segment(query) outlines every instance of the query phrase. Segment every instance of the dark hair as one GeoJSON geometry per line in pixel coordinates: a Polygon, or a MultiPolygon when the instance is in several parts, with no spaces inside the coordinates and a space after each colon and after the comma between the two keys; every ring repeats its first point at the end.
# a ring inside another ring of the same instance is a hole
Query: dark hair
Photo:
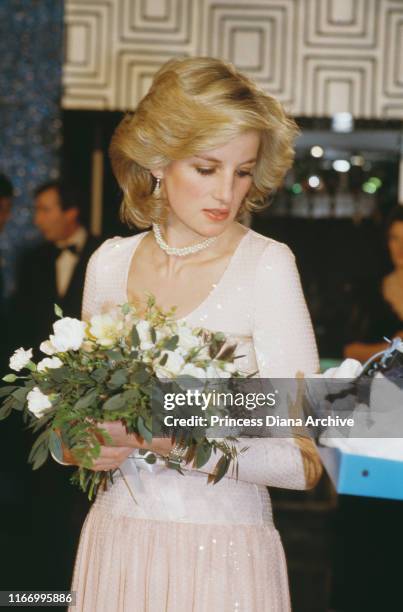
{"type": "Polygon", "coordinates": [[[0,197],[3,198],[12,198],[14,193],[12,182],[10,180],[6,175],[2,174],[0,174],[0,197]]]}
{"type": "Polygon", "coordinates": [[[403,205],[398,205],[391,210],[386,219],[385,224],[385,231],[386,239],[388,239],[390,230],[392,225],[396,222],[403,222],[403,205]]]}
{"type": "Polygon", "coordinates": [[[81,212],[83,205],[81,190],[76,185],[68,184],[63,181],[54,180],[42,184],[34,190],[34,198],[51,189],[55,189],[59,196],[62,210],[67,210],[73,208],[78,208],[81,212]]]}

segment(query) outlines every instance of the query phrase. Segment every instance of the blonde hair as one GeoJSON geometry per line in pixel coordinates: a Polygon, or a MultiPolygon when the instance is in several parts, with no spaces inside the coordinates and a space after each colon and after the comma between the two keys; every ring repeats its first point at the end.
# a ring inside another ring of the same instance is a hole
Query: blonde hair
{"type": "Polygon", "coordinates": [[[224,144],[233,138],[249,130],[257,130],[261,137],[258,158],[253,174],[252,186],[239,212],[257,210],[265,206],[264,199],[279,186],[287,170],[292,164],[294,157],[293,143],[299,129],[294,121],[286,115],[280,103],[257,87],[248,77],[240,73],[230,64],[214,58],[204,57],[194,57],[183,59],[173,59],[164,64],[154,77],[150,90],[140,102],[134,113],[127,114],[115,130],[110,147],[110,156],[114,173],[124,195],[121,210],[121,218],[130,225],[145,228],[163,219],[167,210],[167,202],[161,195],[153,194],[155,182],[150,169],[167,166],[171,161],[184,159],[224,144]]]}

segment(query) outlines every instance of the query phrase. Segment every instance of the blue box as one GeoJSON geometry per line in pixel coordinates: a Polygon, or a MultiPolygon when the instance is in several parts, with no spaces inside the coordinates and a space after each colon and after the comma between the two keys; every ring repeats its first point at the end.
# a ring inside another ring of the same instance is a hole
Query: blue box
{"type": "Polygon", "coordinates": [[[392,460],[353,454],[343,452],[336,448],[320,447],[319,452],[325,467],[338,493],[341,494],[389,499],[403,500],[403,462],[392,460]]]}

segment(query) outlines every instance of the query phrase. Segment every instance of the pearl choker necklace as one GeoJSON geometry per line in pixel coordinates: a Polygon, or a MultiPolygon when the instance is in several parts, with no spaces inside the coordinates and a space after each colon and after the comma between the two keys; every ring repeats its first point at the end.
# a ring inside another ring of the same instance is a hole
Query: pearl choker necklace
{"type": "Polygon", "coordinates": [[[196,253],[200,251],[209,247],[212,243],[216,241],[216,237],[211,237],[199,243],[185,247],[179,248],[174,247],[170,247],[164,240],[162,236],[161,231],[160,225],[153,223],[153,232],[157,243],[159,247],[169,255],[174,255],[180,257],[196,253]]]}

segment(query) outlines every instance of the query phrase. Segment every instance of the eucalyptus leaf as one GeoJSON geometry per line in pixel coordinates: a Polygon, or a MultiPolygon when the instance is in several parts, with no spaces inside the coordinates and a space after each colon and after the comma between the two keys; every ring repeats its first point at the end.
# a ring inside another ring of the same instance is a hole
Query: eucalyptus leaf
{"type": "Polygon", "coordinates": [[[63,312],[59,305],[55,304],[54,305],[54,311],[56,316],[60,318],[63,318],[63,312]]]}
{"type": "Polygon", "coordinates": [[[138,384],[144,384],[148,380],[150,375],[148,370],[146,366],[142,364],[139,364],[132,376],[134,376],[134,382],[138,384]]]}
{"type": "Polygon", "coordinates": [[[108,383],[108,387],[112,389],[116,389],[122,387],[123,385],[127,384],[128,380],[128,375],[127,370],[123,369],[119,369],[114,372],[111,377],[108,383]]]}
{"type": "Polygon", "coordinates": [[[0,409],[0,421],[3,420],[9,416],[12,410],[12,404],[10,403],[5,403],[0,409]]]}
{"type": "Polygon", "coordinates": [[[228,470],[231,461],[230,457],[223,455],[219,460],[217,463],[214,476],[214,481],[215,485],[217,483],[224,477],[228,470]]]}
{"type": "Polygon", "coordinates": [[[74,409],[79,410],[83,409],[88,408],[97,402],[99,395],[98,389],[96,388],[92,388],[94,389],[91,389],[75,403],[74,408],[74,409]]]}
{"type": "Polygon", "coordinates": [[[110,398],[104,402],[103,406],[103,410],[118,410],[124,408],[126,404],[126,400],[123,393],[122,393],[115,395],[110,398]]]}
{"type": "Polygon", "coordinates": [[[140,344],[140,338],[135,324],[133,327],[131,333],[131,339],[132,347],[138,347],[140,344]]]}
{"type": "Polygon", "coordinates": [[[17,386],[7,386],[0,388],[0,398],[3,397],[10,395],[12,392],[20,388],[17,386]]]}
{"type": "Polygon", "coordinates": [[[69,367],[65,366],[63,366],[59,368],[51,368],[47,369],[46,374],[47,377],[51,380],[57,383],[63,383],[71,372],[69,367]]]}
{"type": "Polygon", "coordinates": [[[159,365],[164,366],[166,363],[168,359],[168,355],[169,354],[165,353],[164,354],[160,360],[159,363],[159,365]]]}
{"type": "Polygon", "coordinates": [[[14,374],[8,374],[2,378],[3,381],[8,383],[9,382],[15,382],[15,379],[16,381],[18,377],[14,374]]]}
{"type": "Polygon", "coordinates": [[[142,437],[148,442],[152,442],[153,437],[151,432],[145,425],[143,418],[140,416],[137,420],[137,428],[140,435],[142,437]]]}
{"type": "Polygon", "coordinates": [[[202,444],[198,446],[194,462],[195,462],[195,466],[198,470],[200,468],[207,463],[210,458],[212,450],[212,447],[208,444],[202,444]]]}
{"type": "Polygon", "coordinates": [[[169,350],[174,351],[177,347],[179,339],[178,335],[175,335],[165,340],[163,345],[166,350],[169,350]]]}
{"type": "Polygon", "coordinates": [[[95,380],[95,381],[99,383],[103,383],[106,379],[108,375],[108,369],[104,367],[99,367],[91,373],[91,378],[95,380]]]}
{"type": "Polygon", "coordinates": [[[49,437],[49,448],[50,450],[55,456],[59,461],[63,461],[63,450],[61,440],[59,436],[54,430],[52,430],[49,437]]]}
{"type": "Polygon", "coordinates": [[[20,387],[13,391],[12,395],[18,402],[25,403],[27,395],[29,391],[29,388],[22,388],[20,387]]]}

